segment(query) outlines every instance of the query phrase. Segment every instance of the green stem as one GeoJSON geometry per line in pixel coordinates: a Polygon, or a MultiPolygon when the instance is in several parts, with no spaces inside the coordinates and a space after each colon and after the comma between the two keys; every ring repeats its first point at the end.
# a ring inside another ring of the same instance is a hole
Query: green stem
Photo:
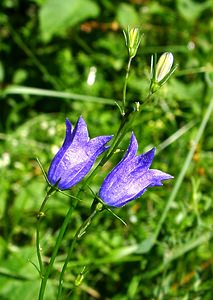
{"type": "Polygon", "coordinates": [[[130,70],[132,59],[134,57],[129,57],[127,68],[125,78],[123,90],[123,115],[125,115],[126,97],[127,85],[129,76],[130,70]]]}
{"type": "Polygon", "coordinates": [[[36,247],[37,255],[39,266],[39,272],[42,279],[43,273],[43,263],[41,255],[40,240],[40,220],[41,219],[37,220],[36,229],[36,247]]]}
{"type": "Polygon", "coordinates": [[[56,186],[51,186],[47,192],[47,193],[42,203],[37,215],[37,219],[38,219],[43,216],[43,211],[47,201],[57,190],[55,187],[56,186]]]}
{"type": "Polygon", "coordinates": [[[144,106],[152,100],[153,93],[149,93],[145,100],[142,102],[141,107],[143,107],[144,106]]]}
{"type": "Polygon", "coordinates": [[[75,235],[69,248],[67,256],[62,269],[59,280],[59,284],[58,288],[57,299],[58,300],[60,299],[63,288],[64,275],[71,257],[73,250],[78,240],[85,234],[87,229],[90,225],[92,221],[93,217],[94,218],[98,211],[96,208],[90,215],[83,223],[77,231],[75,235]]]}
{"type": "Polygon", "coordinates": [[[55,187],[51,186],[47,193],[45,197],[37,214],[36,231],[36,247],[37,255],[39,266],[39,270],[41,278],[43,277],[43,263],[41,254],[40,239],[40,227],[41,219],[44,215],[44,213],[43,211],[49,197],[53,195],[56,191],[55,187]]]}
{"type": "Polygon", "coordinates": [[[129,111],[131,112],[126,113],[123,117],[121,121],[121,123],[116,135],[108,151],[104,157],[102,159],[99,164],[99,166],[103,166],[109,159],[112,155],[123,138],[124,137],[127,130],[127,125],[130,123],[131,126],[133,120],[132,119],[131,117],[134,112],[133,111],[129,111]]]}
{"type": "Polygon", "coordinates": [[[50,274],[55,260],[60,246],[65,232],[68,226],[73,212],[78,203],[78,200],[76,200],[72,206],[73,207],[70,207],[66,215],[62,225],[59,232],[54,248],[48,265],[45,272],[43,278],[42,276],[42,280],[39,293],[38,300],[43,300],[48,278],[50,274]]]}

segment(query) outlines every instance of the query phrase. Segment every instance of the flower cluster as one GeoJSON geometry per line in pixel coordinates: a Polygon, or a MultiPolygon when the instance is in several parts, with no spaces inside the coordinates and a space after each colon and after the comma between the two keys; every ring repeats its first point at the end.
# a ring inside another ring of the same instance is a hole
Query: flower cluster
{"type": "MultiPolygon", "coordinates": [[[[119,207],[123,206],[128,202],[141,196],[147,189],[149,187],[162,185],[162,179],[163,181],[174,177],[161,171],[153,169],[149,169],[154,158],[155,148],[143,154],[137,156],[138,144],[134,133],[132,133],[129,146],[123,158],[113,170],[108,174],[103,183],[98,194],[98,195],[108,206],[119,207]]],[[[91,169],[97,157],[105,151],[109,147],[105,145],[111,140],[112,136],[101,136],[91,139],[89,138],[87,126],[82,117],[80,117],[74,129],[72,129],[72,125],[68,119],[66,119],[66,134],[64,142],[62,146],[52,161],[47,176],[51,185],[56,185],[59,189],[64,190],[70,188],[82,180],[91,169]]]]}

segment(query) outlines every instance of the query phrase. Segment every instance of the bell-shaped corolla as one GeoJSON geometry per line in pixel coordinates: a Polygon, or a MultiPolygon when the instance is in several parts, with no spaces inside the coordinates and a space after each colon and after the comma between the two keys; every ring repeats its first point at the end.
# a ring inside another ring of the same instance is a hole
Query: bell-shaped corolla
{"type": "Polygon", "coordinates": [[[162,180],[166,180],[172,178],[172,176],[163,172],[159,170],[153,169],[149,169],[152,163],[154,157],[155,149],[154,148],[147,152],[138,156],[136,156],[138,145],[135,135],[132,133],[129,146],[126,153],[123,158],[108,175],[105,179],[100,189],[99,193],[99,197],[109,206],[116,207],[120,207],[124,205],[128,202],[141,196],[149,187],[162,185],[162,180]]]}
{"type": "Polygon", "coordinates": [[[87,126],[81,115],[78,120],[74,129],[73,129],[70,121],[66,118],[66,134],[64,142],[62,146],[57,153],[53,159],[49,168],[48,172],[47,177],[51,185],[56,185],[59,189],[64,190],[68,189],[75,185],[83,179],[90,170],[98,156],[104,152],[108,147],[106,144],[111,140],[112,136],[99,136],[91,139],[89,138],[87,126]]]}

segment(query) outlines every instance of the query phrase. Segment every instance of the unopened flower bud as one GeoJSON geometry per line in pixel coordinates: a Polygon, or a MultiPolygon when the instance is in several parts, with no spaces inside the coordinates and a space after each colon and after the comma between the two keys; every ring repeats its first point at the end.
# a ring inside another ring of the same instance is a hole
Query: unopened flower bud
{"type": "Polygon", "coordinates": [[[124,31],[124,35],[126,43],[126,45],[128,49],[129,57],[133,58],[136,55],[141,39],[140,29],[136,27],[132,27],[134,28],[128,28],[127,31],[124,31]]]}
{"type": "Polygon", "coordinates": [[[80,286],[82,282],[84,279],[84,274],[80,273],[81,274],[78,274],[76,278],[74,283],[76,287],[80,286]]]}
{"type": "Polygon", "coordinates": [[[150,89],[151,93],[153,93],[157,91],[170,77],[173,74],[177,67],[177,65],[173,67],[172,68],[174,59],[172,52],[166,52],[164,53],[163,53],[157,63],[157,55],[153,55],[152,57],[151,66],[151,82],[150,89]]]}
{"type": "Polygon", "coordinates": [[[84,266],[82,271],[78,274],[74,282],[74,283],[77,288],[80,284],[81,286],[81,284],[85,277],[85,275],[87,272],[87,270],[85,266],[84,266]]]}
{"type": "Polygon", "coordinates": [[[170,71],[172,67],[174,59],[173,54],[170,52],[165,52],[165,53],[161,55],[156,66],[156,78],[157,82],[159,82],[165,78],[166,76],[170,71]]]}

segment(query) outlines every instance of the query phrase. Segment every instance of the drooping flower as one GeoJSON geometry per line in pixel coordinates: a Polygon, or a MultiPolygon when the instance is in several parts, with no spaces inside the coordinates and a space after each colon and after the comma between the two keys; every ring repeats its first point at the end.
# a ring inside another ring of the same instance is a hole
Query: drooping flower
{"type": "Polygon", "coordinates": [[[99,136],[92,139],[89,138],[87,126],[84,120],[81,116],[78,120],[74,129],[72,129],[72,125],[70,121],[66,118],[66,134],[64,142],[62,146],[58,152],[53,159],[49,168],[47,176],[49,181],[52,185],[56,184],[58,188],[62,190],[69,189],[83,179],[92,167],[97,157],[102,153],[109,147],[104,145],[111,140],[112,136],[99,136]]]}
{"type": "Polygon", "coordinates": [[[174,177],[159,170],[149,168],[152,163],[154,157],[155,149],[154,148],[147,152],[138,156],[136,156],[138,145],[135,135],[132,133],[129,146],[126,153],[123,158],[113,170],[108,174],[103,183],[101,187],[99,192],[99,196],[107,205],[115,207],[120,207],[124,205],[128,202],[139,197],[146,191],[148,187],[155,186],[160,186],[163,184],[160,182],[174,177]]]}

